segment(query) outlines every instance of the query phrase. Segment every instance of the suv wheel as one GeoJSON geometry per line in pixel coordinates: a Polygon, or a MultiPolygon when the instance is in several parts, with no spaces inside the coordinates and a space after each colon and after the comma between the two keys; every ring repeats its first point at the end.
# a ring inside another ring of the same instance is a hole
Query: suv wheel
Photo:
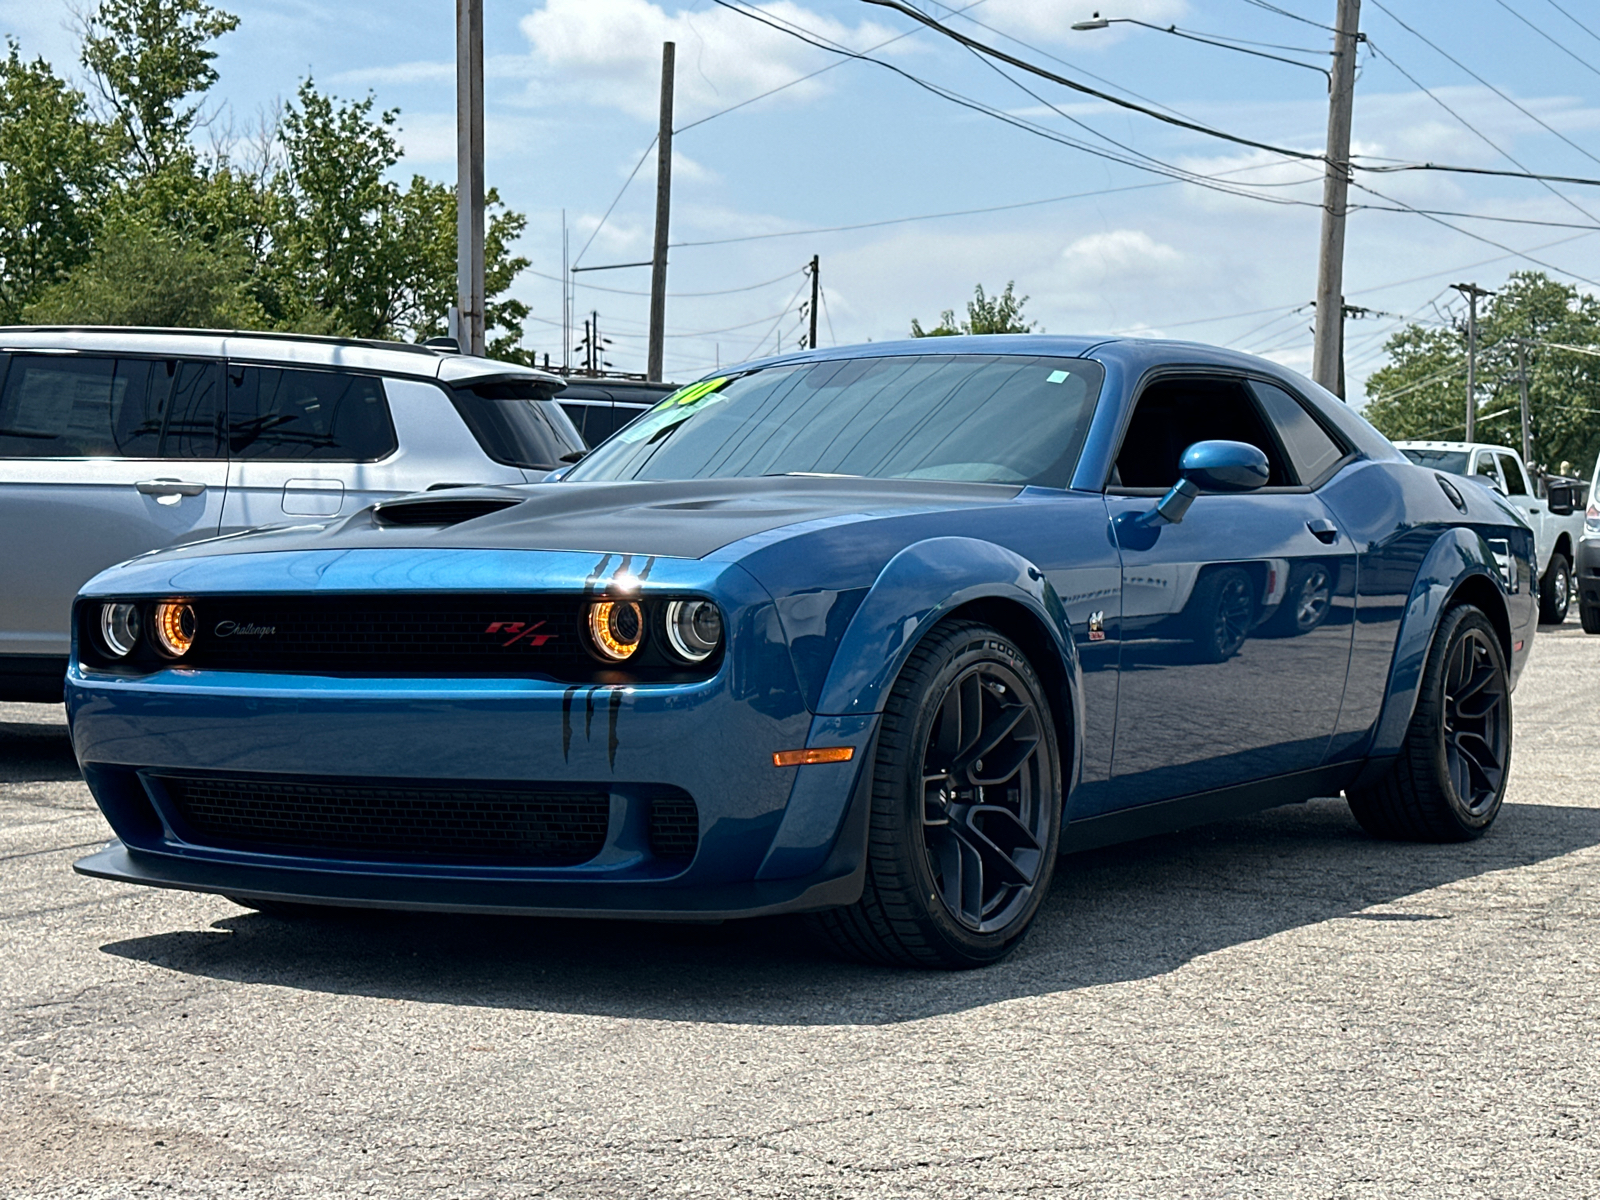
{"type": "Polygon", "coordinates": [[[1557,552],[1552,557],[1540,587],[1540,622],[1548,624],[1561,624],[1567,619],[1571,596],[1571,568],[1569,560],[1557,552]]]}
{"type": "Polygon", "coordinates": [[[913,652],[887,699],[875,758],[866,880],[862,897],[855,905],[817,914],[812,921],[828,941],[849,956],[865,960],[937,968],[972,968],[998,961],[1018,943],[1032,921],[1049,886],[1056,860],[1062,809],[1062,772],[1050,705],[1032,665],[1014,643],[989,626],[955,620],[935,629],[913,652]]]}
{"type": "Polygon", "coordinates": [[[1485,833],[1500,810],[1507,782],[1512,746],[1512,720],[1508,671],[1498,635],[1481,610],[1464,604],[1445,612],[1426,661],[1413,717],[1401,750],[1388,774],[1372,787],[1347,792],[1348,805],[1363,828],[1376,836],[1418,841],[1447,842],[1471,840],[1485,833]]]}

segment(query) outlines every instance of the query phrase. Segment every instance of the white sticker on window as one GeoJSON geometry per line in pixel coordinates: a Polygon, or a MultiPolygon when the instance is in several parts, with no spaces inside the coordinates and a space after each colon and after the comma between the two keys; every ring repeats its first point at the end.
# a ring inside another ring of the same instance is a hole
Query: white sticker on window
{"type": "Polygon", "coordinates": [[[1057,369],[1051,372],[1047,378],[1048,383],[1059,384],[1066,381],[1069,377],[1069,372],[1057,369]]]}

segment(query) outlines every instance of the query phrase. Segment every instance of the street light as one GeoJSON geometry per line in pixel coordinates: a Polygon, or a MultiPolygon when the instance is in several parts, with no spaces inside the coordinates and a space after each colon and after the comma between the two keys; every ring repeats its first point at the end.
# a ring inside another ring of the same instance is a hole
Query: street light
{"type": "MultiPolygon", "coordinates": [[[[1332,81],[1330,72],[1325,68],[1238,45],[1229,44],[1231,40],[1216,40],[1212,37],[1177,29],[1175,25],[1162,26],[1133,18],[1105,18],[1094,12],[1091,19],[1074,23],[1070,27],[1075,31],[1090,31],[1104,29],[1115,23],[1127,23],[1209,45],[1316,71],[1327,79],[1331,89],[1332,81]]],[[[1320,54],[1325,52],[1312,50],[1302,52],[1320,54]]],[[[1291,47],[1281,47],[1287,49],[1296,49],[1291,47]]]]}

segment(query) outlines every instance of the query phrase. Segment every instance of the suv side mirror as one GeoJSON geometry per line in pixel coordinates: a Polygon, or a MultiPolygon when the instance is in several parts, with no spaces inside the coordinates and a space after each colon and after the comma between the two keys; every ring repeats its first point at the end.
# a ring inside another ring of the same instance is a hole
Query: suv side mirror
{"type": "Polygon", "coordinates": [[[1254,445],[1229,440],[1209,440],[1196,443],[1186,449],[1180,461],[1180,480],[1156,506],[1155,513],[1167,523],[1180,523],[1193,501],[1201,492],[1238,493],[1253,491],[1266,485],[1270,477],[1270,465],[1264,452],[1254,445]]]}
{"type": "Polygon", "coordinates": [[[1563,516],[1570,515],[1574,510],[1574,502],[1573,487],[1571,483],[1551,481],[1547,486],[1546,497],[1548,510],[1555,515],[1563,516]]]}

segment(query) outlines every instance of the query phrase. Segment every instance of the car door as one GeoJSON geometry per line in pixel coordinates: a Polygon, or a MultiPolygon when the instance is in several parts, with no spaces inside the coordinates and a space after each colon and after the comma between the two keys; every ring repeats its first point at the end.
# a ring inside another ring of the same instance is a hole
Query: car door
{"type": "Polygon", "coordinates": [[[1218,376],[1180,374],[1154,380],[1142,391],[1119,451],[1106,500],[1121,547],[1124,622],[1111,787],[1101,793],[1102,812],[1316,768],[1321,764],[1338,717],[1350,652],[1355,567],[1351,540],[1340,532],[1312,486],[1333,472],[1346,451],[1293,396],[1277,385],[1218,376]],[[1189,445],[1214,438],[1248,442],[1264,450],[1272,467],[1269,485],[1255,494],[1201,494],[1180,523],[1129,527],[1178,478],[1178,460],[1189,445]]]}
{"type": "Polygon", "coordinates": [[[69,649],[69,606],[83,583],[106,567],[156,548],[217,533],[228,471],[219,436],[221,370],[216,362],[93,354],[21,352],[0,357],[0,562],[4,562],[4,587],[0,587],[0,656],[65,656],[69,649]]]}
{"type": "Polygon", "coordinates": [[[1555,539],[1550,536],[1550,525],[1547,508],[1534,494],[1517,459],[1507,452],[1499,452],[1497,456],[1506,495],[1511,504],[1519,511],[1536,534],[1537,569],[1541,576],[1548,565],[1555,539]]]}
{"type": "Polygon", "coordinates": [[[364,465],[381,463],[395,455],[399,447],[381,378],[349,372],[228,363],[226,385],[227,437],[230,466],[222,525],[227,531],[351,513],[393,492],[393,486],[377,486],[364,465]]]}
{"type": "Polygon", "coordinates": [[[1506,489],[1494,453],[1485,449],[1475,452],[1471,475],[1482,483],[1504,494],[1506,489]]]}

